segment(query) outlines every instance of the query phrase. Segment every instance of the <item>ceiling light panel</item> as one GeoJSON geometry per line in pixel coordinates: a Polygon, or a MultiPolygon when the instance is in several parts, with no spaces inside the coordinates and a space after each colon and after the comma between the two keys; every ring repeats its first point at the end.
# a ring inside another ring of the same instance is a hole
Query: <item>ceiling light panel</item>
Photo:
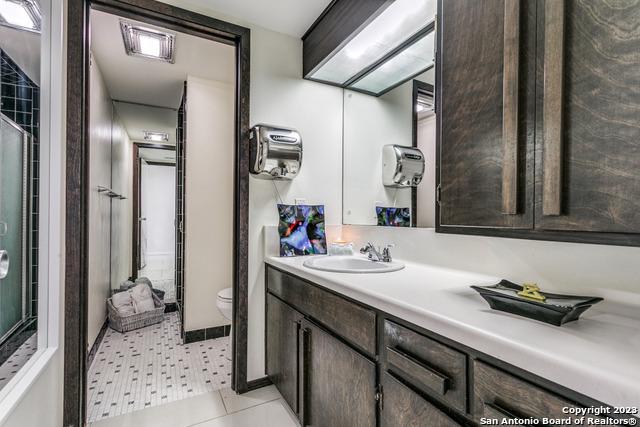
{"type": "Polygon", "coordinates": [[[431,31],[411,45],[351,85],[350,88],[378,95],[395,87],[399,84],[406,81],[411,78],[420,74],[434,65],[435,41],[435,31],[431,31]]]}
{"type": "Polygon", "coordinates": [[[0,25],[33,32],[40,32],[42,23],[41,13],[38,4],[33,0],[0,0],[0,25]]]}
{"type": "Polygon", "coordinates": [[[175,63],[175,35],[163,32],[150,28],[134,25],[124,21],[120,21],[121,30],[125,48],[127,54],[131,56],[136,56],[160,60],[171,63],[175,63]]]}
{"type": "Polygon", "coordinates": [[[309,78],[343,85],[363,70],[369,67],[391,52],[398,46],[422,30],[429,22],[433,21],[436,14],[437,4],[436,0],[395,0],[371,22],[367,25],[324,64],[311,74],[309,78]]]}
{"type": "Polygon", "coordinates": [[[169,141],[169,137],[168,133],[164,132],[146,131],[143,132],[144,135],[144,139],[147,141],[154,142],[167,142],[169,141]]]}

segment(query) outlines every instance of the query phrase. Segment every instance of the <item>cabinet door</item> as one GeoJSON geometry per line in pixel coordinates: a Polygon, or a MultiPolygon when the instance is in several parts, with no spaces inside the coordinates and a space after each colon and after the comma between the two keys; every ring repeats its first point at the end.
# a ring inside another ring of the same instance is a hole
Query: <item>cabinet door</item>
{"type": "Polygon", "coordinates": [[[302,410],[302,425],[322,427],[371,427],[376,425],[376,368],[375,364],[318,326],[306,320],[302,324],[301,336],[302,340],[301,365],[302,371],[301,393],[303,397],[302,410]]]}
{"type": "Polygon", "coordinates": [[[536,229],[601,232],[640,233],[640,123],[640,12],[640,1],[630,0],[617,2],[568,0],[541,1],[538,8],[539,25],[538,54],[538,123],[536,135],[536,229]]]}
{"type": "Polygon", "coordinates": [[[461,425],[449,417],[444,413],[410,389],[388,373],[384,371],[381,382],[384,398],[380,417],[381,421],[380,423],[381,427],[419,427],[423,426],[438,427],[458,427],[461,425]]]}
{"type": "Polygon", "coordinates": [[[298,336],[302,315],[272,295],[268,293],[266,307],[267,318],[266,333],[266,370],[269,377],[294,412],[299,414],[298,397],[298,336]]]}
{"type": "Polygon", "coordinates": [[[440,35],[437,60],[439,69],[436,83],[439,120],[440,190],[439,221],[440,226],[465,226],[525,229],[533,228],[534,151],[535,119],[535,42],[536,10],[534,1],[526,0],[441,0],[439,13],[440,35]]]}

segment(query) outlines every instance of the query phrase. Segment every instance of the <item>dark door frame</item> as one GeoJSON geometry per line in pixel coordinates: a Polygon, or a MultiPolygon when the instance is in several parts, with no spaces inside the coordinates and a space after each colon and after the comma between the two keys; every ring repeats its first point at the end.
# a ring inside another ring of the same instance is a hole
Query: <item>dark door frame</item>
{"type": "Polygon", "coordinates": [[[232,387],[237,393],[248,391],[247,373],[248,260],[249,174],[248,169],[250,36],[250,29],[152,0],[69,0],[67,12],[67,84],[65,226],[65,307],[63,426],[84,426],[86,419],[86,395],[88,239],[89,151],[89,70],[90,12],[92,8],[192,35],[236,46],[236,72],[234,210],[233,312],[234,332],[232,339],[232,387]]]}
{"type": "MultiPolygon", "coordinates": [[[[139,221],[141,185],[141,160],[139,156],[139,149],[144,148],[159,149],[172,151],[176,151],[176,147],[172,145],[143,143],[134,142],[133,144],[132,185],[132,254],[131,277],[136,279],[140,265],[139,257],[140,253],[140,231],[139,221]]],[[[175,164],[152,163],[158,165],[175,166],[175,164]]],[[[179,198],[177,184],[175,189],[176,193],[174,197],[179,198]]]]}

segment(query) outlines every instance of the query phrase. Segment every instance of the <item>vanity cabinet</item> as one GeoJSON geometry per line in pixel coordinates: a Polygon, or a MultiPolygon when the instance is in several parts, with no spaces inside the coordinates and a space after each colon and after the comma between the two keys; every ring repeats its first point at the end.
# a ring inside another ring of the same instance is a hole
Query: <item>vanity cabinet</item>
{"type": "Polygon", "coordinates": [[[636,208],[640,195],[640,58],[637,47],[640,43],[640,32],[635,24],[639,11],[638,2],[626,2],[615,7],[605,2],[584,2],[575,0],[490,0],[479,2],[463,0],[441,0],[439,6],[439,40],[436,94],[439,118],[439,180],[438,231],[445,232],[630,245],[640,245],[640,211],[636,208]]]}
{"type": "Polygon", "coordinates": [[[381,427],[421,427],[425,426],[436,427],[458,427],[462,425],[455,421],[411,389],[390,373],[384,372],[381,379],[381,385],[384,392],[384,405],[381,411],[381,427]]]}
{"type": "Polygon", "coordinates": [[[303,316],[298,312],[272,295],[268,293],[266,304],[266,344],[266,357],[267,363],[266,367],[267,375],[278,389],[285,400],[297,415],[301,411],[298,402],[298,359],[299,337],[303,316]]]}
{"type": "Polygon", "coordinates": [[[502,419],[535,417],[568,418],[563,412],[563,407],[607,406],[546,380],[428,331],[273,267],[266,266],[266,372],[304,426],[367,426],[396,427],[415,426],[448,427],[479,425],[481,418],[502,419]],[[354,331],[371,335],[369,339],[378,344],[370,357],[363,349],[368,345],[354,345],[346,336],[354,331]],[[334,328],[328,328],[324,322],[344,314],[336,306],[357,314],[347,329],[336,323],[334,328]],[[299,294],[314,295],[315,301],[299,298],[299,294]],[[369,321],[370,314],[374,318],[373,329],[369,321]]]}
{"type": "Polygon", "coordinates": [[[362,427],[376,425],[376,363],[362,353],[369,341],[373,342],[372,351],[375,355],[375,313],[370,310],[294,277],[267,267],[266,336],[266,372],[292,410],[296,413],[302,425],[310,426],[362,427]],[[362,333],[368,334],[358,345],[347,344],[346,340],[362,333]],[[330,331],[318,322],[330,324],[336,329],[330,331]],[[345,325],[335,320],[341,318],[345,325]]]}

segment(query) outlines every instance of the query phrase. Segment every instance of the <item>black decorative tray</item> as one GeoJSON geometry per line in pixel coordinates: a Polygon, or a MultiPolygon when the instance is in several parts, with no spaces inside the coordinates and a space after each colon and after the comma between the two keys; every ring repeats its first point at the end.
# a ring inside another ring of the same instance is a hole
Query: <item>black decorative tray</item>
{"type": "Polygon", "coordinates": [[[544,297],[546,301],[540,301],[518,295],[525,288],[503,279],[500,283],[492,286],[472,286],[489,304],[492,309],[503,311],[559,326],[578,319],[582,313],[595,304],[603,300],[604,298],[583,296],[562,295],[543,292],[537,293],[544,297]]]}

